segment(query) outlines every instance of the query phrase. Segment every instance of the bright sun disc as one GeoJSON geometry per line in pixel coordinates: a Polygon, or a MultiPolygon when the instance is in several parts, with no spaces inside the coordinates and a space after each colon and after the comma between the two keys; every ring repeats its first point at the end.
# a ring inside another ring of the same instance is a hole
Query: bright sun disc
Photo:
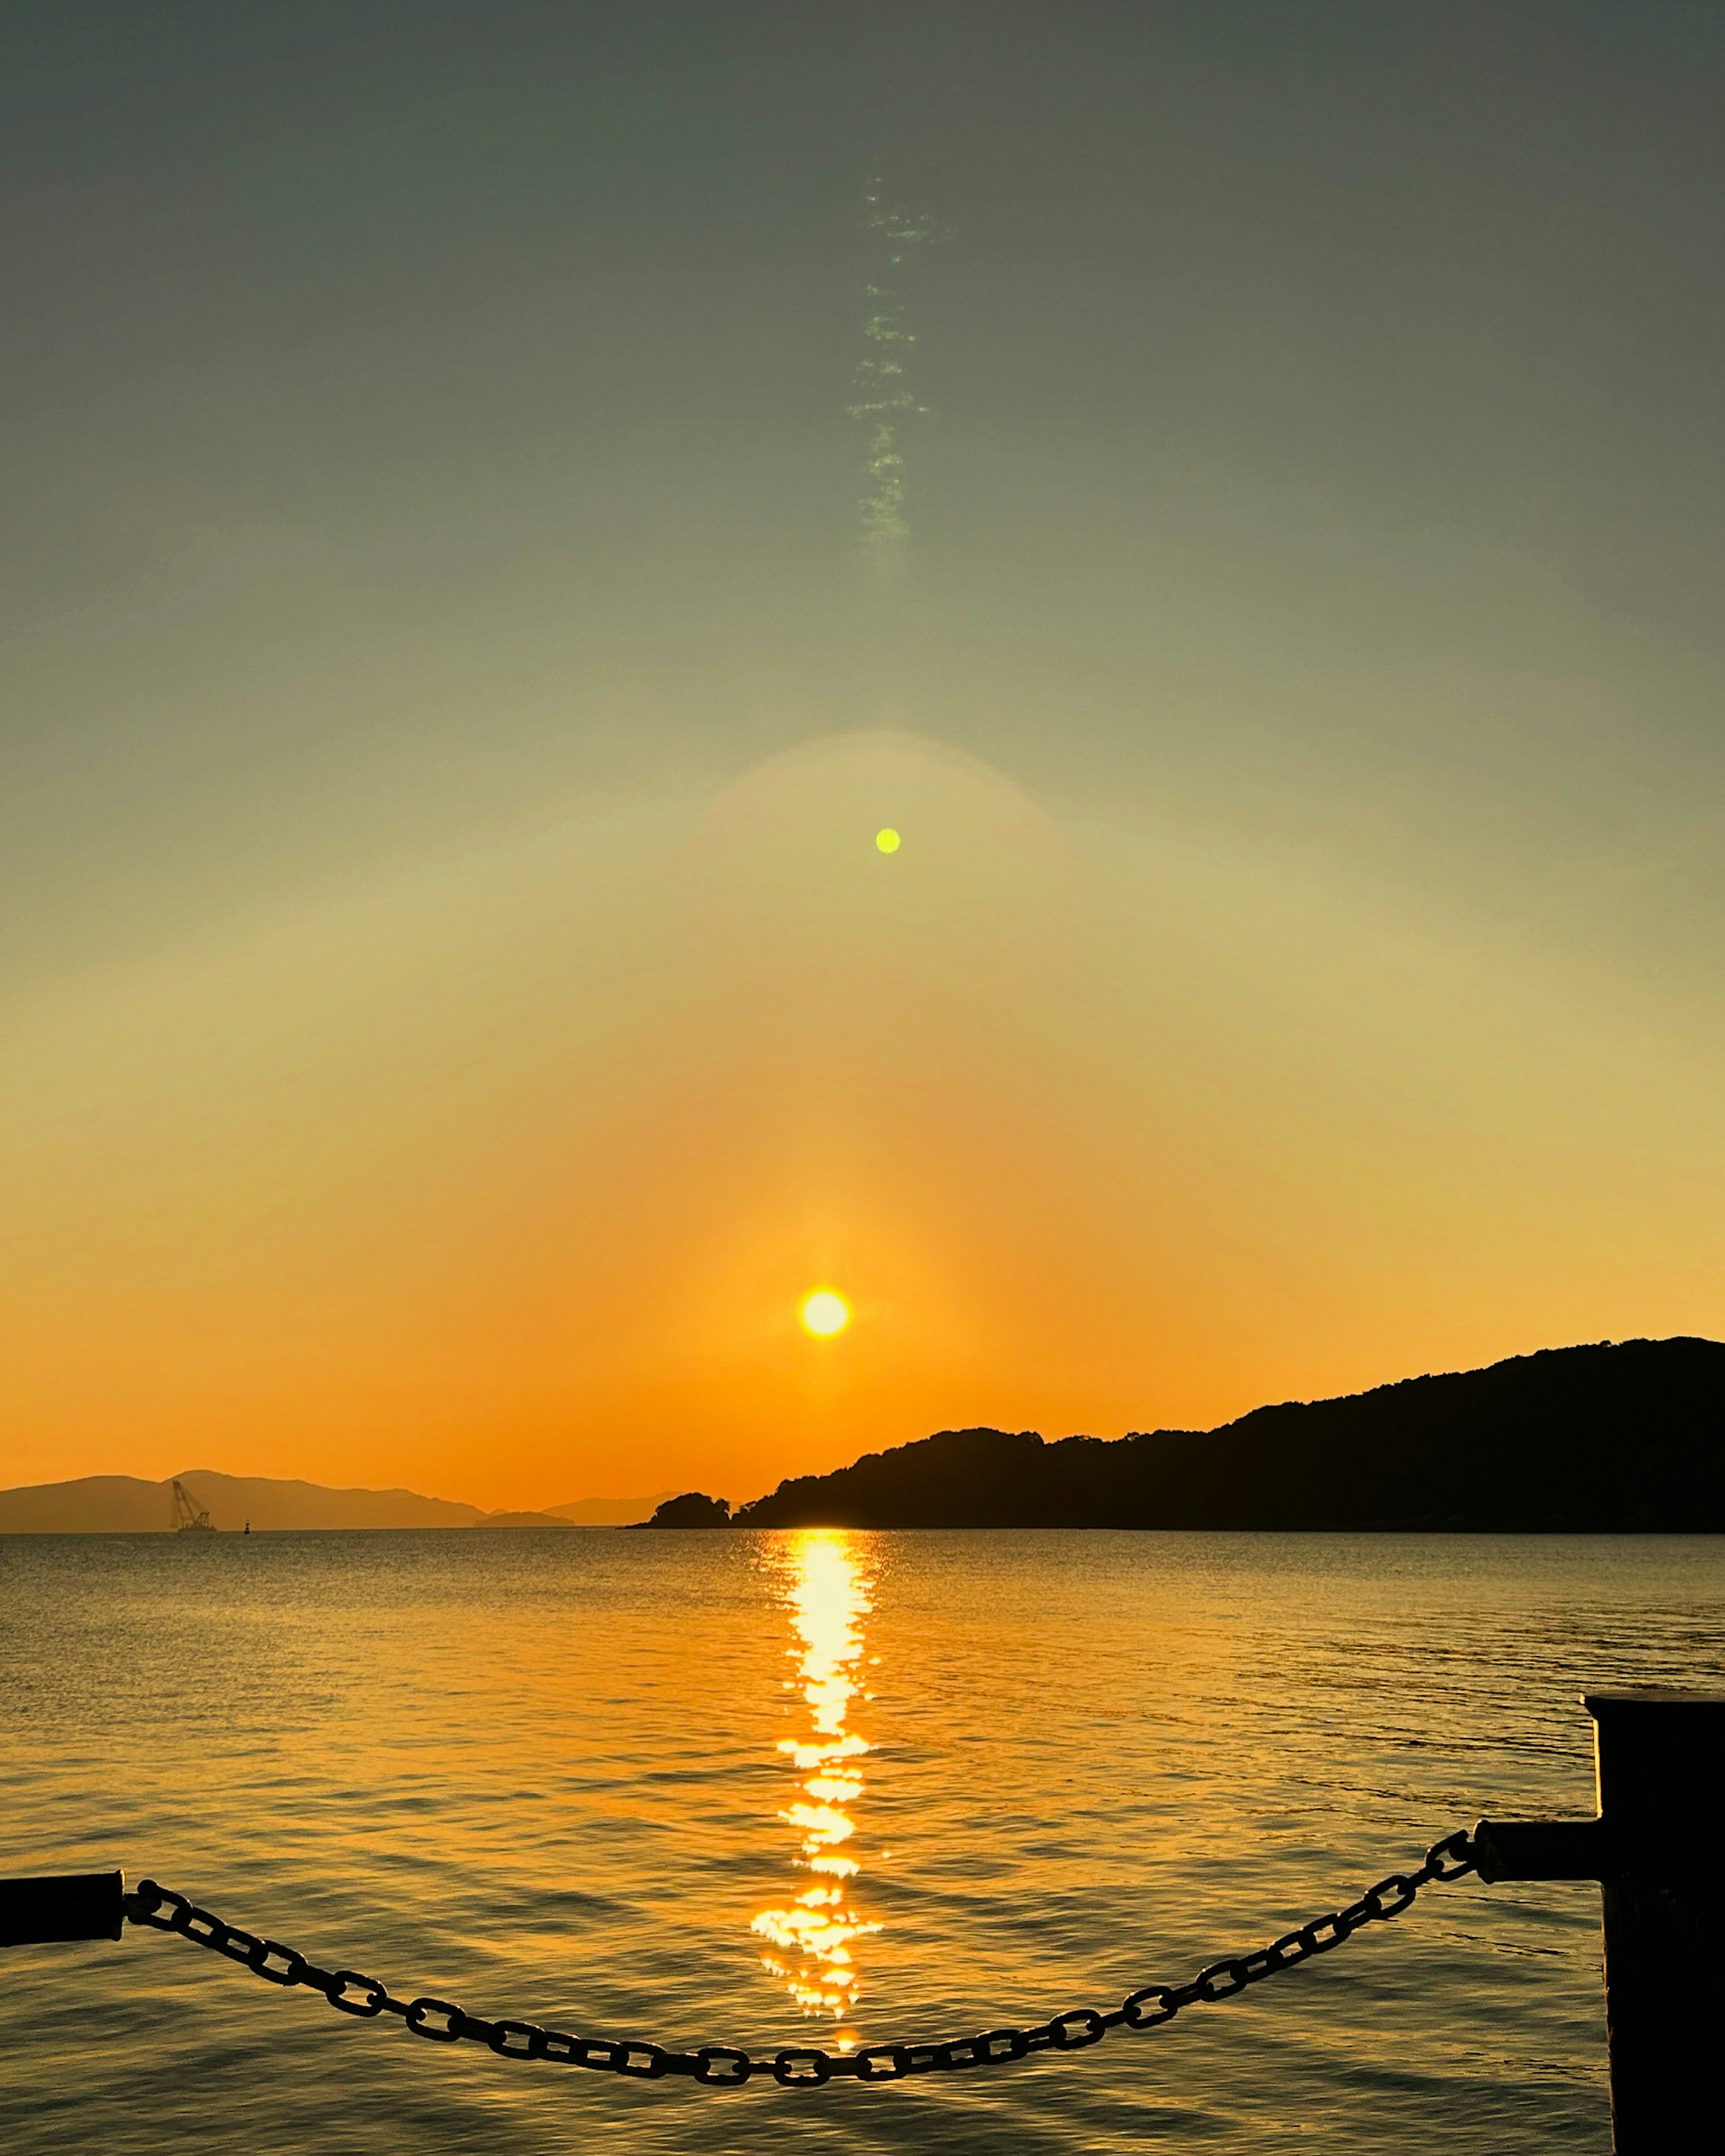
{"type": "Polygon", "coordinates": [[[898,850],[901,842],[899,831],[888,826],[876,832],[875,843],[878,850],[883,854],[890,855],[898,850]]]}
{"type": "Polygon", "coordinates": [[[800,1306],[799,1318],[806,1332],[818,1337],[830,1337],[843,1331],[850,1322],[851,1312],[844,1300],[836,1293],[825,1289],[814,1291],[806,1296],[800,1306]]]}

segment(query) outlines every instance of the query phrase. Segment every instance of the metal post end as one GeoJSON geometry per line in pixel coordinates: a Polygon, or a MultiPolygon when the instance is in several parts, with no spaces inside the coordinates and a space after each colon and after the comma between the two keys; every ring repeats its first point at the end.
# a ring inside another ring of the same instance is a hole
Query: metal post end
{"type": "Polygon", "coordinates": [[[121,1938],[125,1919],[124,1872],[115,1872],[0,1880],[0,1947],[118,1938],[121,1938]]]}
{"type": "Polygon", "coordinates": [[[1525,1821],[1478,1820],[1472,1833],[1476,1871],[1488,1885],[1512,1881],[1601,1881],[1610,1868],[1609,1841],[1605,1824],[1602,1820],[1570,1820],[1547,1818],[1525,1821]]]}

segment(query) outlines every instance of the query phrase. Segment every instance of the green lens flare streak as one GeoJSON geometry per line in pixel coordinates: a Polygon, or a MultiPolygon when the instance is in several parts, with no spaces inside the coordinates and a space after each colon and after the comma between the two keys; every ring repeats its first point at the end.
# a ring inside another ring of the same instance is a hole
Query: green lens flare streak
{"type": "Polygon", "coordinates": [[[863,544],[880,560],[889,561],[910,533],[906,512],[905,457],[901,440],[905,421],[927,412],[908,380],[908,363],[916,337],[898,280],[912,252],[935,237],[934,227],[926,217],[910,217],[887,205],[881,181],[874,178],[865,193],[865,224],[875,243],[875,266],[863,291],[867,311],[862,328],[866,348],[855,369],[848,414],[867,429],[865,462],[868,488],[860,499],[863,544]]]}

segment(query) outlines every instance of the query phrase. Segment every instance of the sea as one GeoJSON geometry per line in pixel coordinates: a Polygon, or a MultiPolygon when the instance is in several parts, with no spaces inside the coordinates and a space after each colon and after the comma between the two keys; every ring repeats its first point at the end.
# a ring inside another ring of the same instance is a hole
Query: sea
{"type": "MultiPolygon", "coordinates": [[[[1186,1977],[1331,1909],[1475,1818],[1593,1811],[1589,1689],[1644,1682],[1717,1686],[1725,1670],[1725,1538],[1007,1532],[451,1531],[0,1538],[0,1872],[126,1869],[311,1957],[482,2015],[678,2048],[874,2047],[1024,2025],[1186,1977]]],[[[168,1934],[0,1951],[0,2140],[13,2156],[568,2152],[1607,2152],[1598,1890],[1585,1885],[1486,1886],[1469,1876],[1240,1997],[1082,2049],[896,2083],[728,2088],[619,2076],[420,2040],[397,2018],[353,2019],[168,1934]]]]}

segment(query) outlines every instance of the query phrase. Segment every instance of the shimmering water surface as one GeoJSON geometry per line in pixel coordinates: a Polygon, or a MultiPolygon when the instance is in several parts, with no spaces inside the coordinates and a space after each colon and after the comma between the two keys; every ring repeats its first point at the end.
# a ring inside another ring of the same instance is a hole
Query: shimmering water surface
{"type": "MultiPolygon", "coordinates": [[[[0,1864],[10,1872],[126,1866],[311,1954],[482,2012],[665,2044],[842,2045],[951,2035],[1106,2004],[1322,1912],[1481,1811],[1590,1810],[1590,1727],[1575,1702],[1584,1685],[1719,1681],[1725,1645],[1725,1548],[1707,1538],[1333,1537],[1065,1533],[447,1532],[0,1539],[0,1864]]],[[[1594,1892],[1465,1881],[1246,1998],[1077,2054],[889,2087],[718,2092],[497,2060],[279,1991],[179,1941],[131,1930],[121,1944],[13,1950],[0,1959],[0,2118],[8,2150],[376,2152],[933,2148],[1009,2152],[1176,2148],[1604,2152],[1608,2147],[1594,1892]]]]}

